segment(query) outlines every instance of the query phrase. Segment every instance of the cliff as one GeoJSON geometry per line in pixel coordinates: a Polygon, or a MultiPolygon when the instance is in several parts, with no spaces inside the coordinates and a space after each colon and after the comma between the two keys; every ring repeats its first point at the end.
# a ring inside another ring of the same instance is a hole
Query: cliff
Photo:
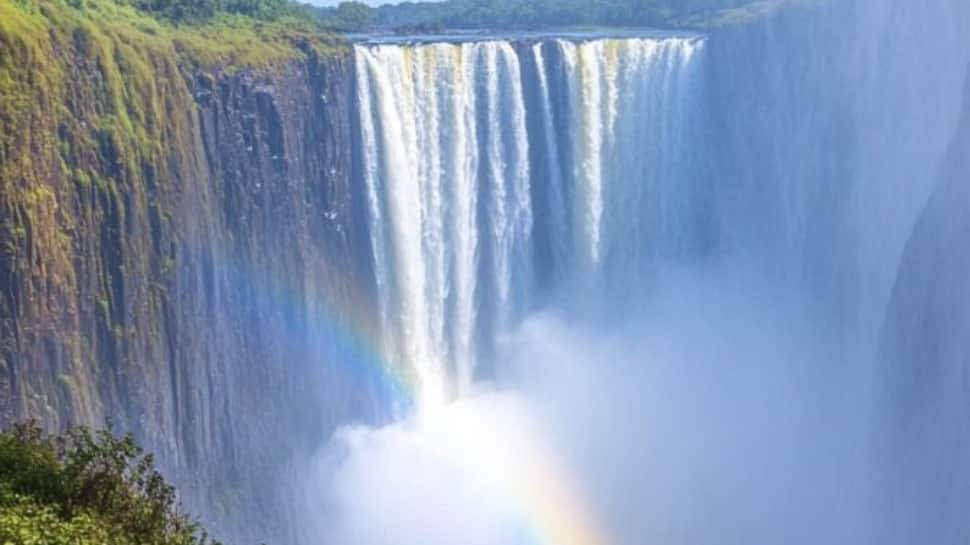
{"type": "Polygon", "coordinates": [[[968,74],[963,114],[948,154],[939,171],[938,184],[908,240],[882,327],[876,374],[877,409],[882,418],[875,420],[875,446],[881,460],[879,472],[883,486],[882,495],[889,534],[884,543],[963,543],[970,540],[970,524],[964,514],[970,498],[970,462],[967,457],[970,441],[970,320],[970,252],[965,241],[970,229],[970,216],[966,212],[970,199],[970,70],[968,74]]]}
{"type": "Polygon", "coordinates": [[[847,527],[860,527],[847,542],[900,543],[966,543],[970,535],[964,512],[970,497],[967,417],[970,410],[967,364],[968,355],[970,258],[965,240],[970,227],[967,205],[970,198],[970,117],[967,106],[970,92],[966,82],[970,40],[964,28],[970,9],[968,4],[938,0],[916,4],[897,1],[857,0],[778,11],[759,23],[716,30],[711,38],[706,110],[711,119],[704,148],[710,151],[708,170],[719,247],[761,261],[759,274],[810,301],[803,312],[820,316],[835,343],[831,354],[813,364],[810,377],[824,377],[823,396],[809,411],[828,430],[843,430],[835,444],[811,445],[822,462],[834,452],[850,454],[825,471],[838,475],[838,489],[825,501],[838,506],[864,478],[875,529],[865,528],[858,515],[847,527]],[[859,456],[862,466],[841,463],[859,456]]]}
{"type": "Polygon", "coordinates": [[[366,305],[368,295],[358,286],[352,242],[359,234],[351,212],[355,198],[350,176],[350,88],[353,81],[349,49],[333,39],[235,18],[196,27],[172,27],[110,2],[5,2],[0,3],[0,400],[0,423],[31,417],[52,430],[75,424],[105,425],[132,431],[154,453],[183,493],[186,503],[223,537],[249,542],[286,543],[287,529],[279,475],[299,450],[313,448],[336,422],[358,412],[345,376],[333,362],[338,358],[332,331],[342,319],[337,309],[366,305]]]}
{"type": "MultiPolygon", "coordinates": [[[[294,543],[288,465],[319,445],[339,421],[369,417],[365,372],[355,366],[355,337],[373,330],[376,296],[360,157],[355,157],[355,66],[349,46],[291,22],[265,22],[226,15],[203,25],[171,26],[107,0],[0,0],[0,424],[33,416],[52,429],[83,423],[134,431],[184,493],[187,505],[222,537],[241,542],[294,543]]],[[[913,329],[908,317],[952,312],[919,305],[947,301],[922,267],[945,253],[933,237],[960,230],[924,221],[903,249],[936,183],[927,166],[941,163],[956,127],[970,39],[962,25],[969,8],[944,0],[913,6],[901,1],[857,0],[774,10],[709,30],[696,89],[698,127],[690,135],[688,203],[692,259],[728,257],[752,262],[752,274],[808,299],[837,336],[838,351],[818,372],[839,386],[832,399],[866,392],[874,345],[891,355],[875,365],[902,386],[924,348],[896,347],[891,340],[913,329]],[[878,327],[888,300],[893,299],[880,346],[878,327]]],[[[932,398],[960,368],[948,363],[942,375],[925,368],[925,398],[932,398]]],[[[943,329],[919,341],[919,347],[956,345],[958,329],[943,329]]],[[[822,406],[820,421],[863,420],[869,415],[822,406]]],[[[928,211],[959,201],[954,189],[939,189],[928,211]]],[[[953,278],[954,287],[965,264],[949,256],[953,278]]],[[[888,403],[906,405],[909,394],[892,394],[888,403]]],[[[538,228],[536,238],[550,237],[553,229],[538,228]]],[[[960,217],[959,207],[939,216],[960,217]]]]}
{"type": "Polygon", "coordinates": [[[968,6],[943,0],[932,0],[922,5],[896,1],[856,0],[845,2],[795,3],[758,21],[716,29],[711,33],[705,86],[707,126],[698,161],[711,203],[716,243],[724,253],[735,253],[757,264],[765,279],[808,297],[830,324],[844,358],[832,367],[863,369],[873,357],[879,326],[906,240],[935,185],[933,168],[943,160],[961,110],[964,68],[970,59],[970,39],[958,21],[966,20],[968,6]]]}

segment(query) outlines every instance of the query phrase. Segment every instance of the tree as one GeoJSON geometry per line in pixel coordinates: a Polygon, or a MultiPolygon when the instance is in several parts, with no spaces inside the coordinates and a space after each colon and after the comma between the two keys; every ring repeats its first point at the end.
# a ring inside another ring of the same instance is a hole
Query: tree
{"type": "Polygon", "coordinates": [[[333,16],[332,23],[335,29],[345,31],[361,31],[365,30],[369,27],[373,14],[372,8],[360,2],[352,1],[346,1],[340,3],[336,8],[333,16]]]}
{"type": "Polygon", "coordinates": [[[165,19],[178,23],[183,22],[200,21],[212,18],[219,13],[239,14],[267,20],[273,20],[285,15],[296,13],[300,10],[296,5],[288,0],[127,0],[139,9],[165,19]]]}
{"type": "Polygon", "coordinates": [[[322,8],[318,12],[327,25],[339,30],[365,30],[371,26],[394,29],[449,28],[453,29],[476,28],[530,28],[596,24],[601,25],[639,26],[674,25],[690,17],[701,16],[709,17],[724,9],[738,7],[756,0],[446,0],[442,1],[408,2],[384,5],[377,8],[358,7],[360,13],[345,12],[340,8],[322,8]],[[366,24],[362,24],[364,10],[367,14],[366,24]]]}
{"type": "Polygon", "coordinates": [[[79,428],[54,436],[46,436],[34,424],[22,424],[0,434],[0,543],[16,545],[40,544],[61,545],[93,545],[107,543],[115,545],[205,545],[211,543],[201,527],[179,510],[174,488],[166,482],[155,467],[153,458],[136,445],[132,436],[116,437],[109,431],[92,432],[86,428],[79,428]]]}

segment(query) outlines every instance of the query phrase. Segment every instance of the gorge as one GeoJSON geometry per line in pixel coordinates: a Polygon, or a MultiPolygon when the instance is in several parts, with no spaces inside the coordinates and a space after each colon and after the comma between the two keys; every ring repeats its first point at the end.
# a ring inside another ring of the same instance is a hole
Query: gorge
{"type": "Polygon", "coordinates": [[[316,42],[302,34],[249,67],[193,53],[191,40],[125,24],[109,9],[93,24],[66,7],[53,14],[0,3],[0,212],[0,421],[38,418],[47,428],[111,422],[147,443],[192,508],[227,541],[278,543],[965,543],[970,527],[961,513],[970,502],[966,260],[970,54],[970,8],[952,0],[784,3],[751,20],[698,31],[579,31],[316,42]]]}

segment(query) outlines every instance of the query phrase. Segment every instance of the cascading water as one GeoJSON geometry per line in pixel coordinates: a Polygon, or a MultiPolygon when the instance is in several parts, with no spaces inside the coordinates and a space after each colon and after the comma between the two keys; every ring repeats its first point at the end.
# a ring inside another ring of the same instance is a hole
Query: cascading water
{"type": "Polygon", "coordinates": [[[565,544],[966,543],[966,436],[954,424],[966,421],[965,354],[965,257],[959,251],[968,116],[961,116],[967,61],[966,5],[950,0],[916,3],[855,0],[849,2],[791,3],[754,22],[729,21],[706,36],[618,32],[604,38],[582,34],[455,37],[443,43],[376,41],[355,45],[360,188],[364,192],[382,333],[381,368],[407,374],[407,408],[381,428],[342,427],[316,458],[310,506],[326,505],[307,517],[308,543],[427,545],[565,544]]]}
{"type": "MultiPolygon", "coordinates": [[[[830,543],[934,542],[963,544],[967,464],[942,415],[958,422],[966,390],[941,378],[959,376],[964,264],[938,241],[957,239],[961,201],[935,196],[913,241],[906,245],[959,118],[968,36],[956,22],[967,9],[947,0],[920,5],[861,0],[784,9],[751,26],[730,24],[706,36],[618,33],[606,39],[584,35],[453,38],[443,43],[358,43],[355,47],[360,164],[382,330],[381,364],[408,375],[408,407],[382,428],[343,427],[320,453],[308,505],[326,505],[325,513],[307,516],[309,541],[358,545],[671,543],[675,544],[830,543]]],[[[957,142],[946,174],[953,196],[965,171],[957,142]]]]}
{"type": "Polygon", "coordinates": [[[661,36],[619,39],[549,40],[530,43],[494,40],[466,43],[355,45],[362,157],[369,207],[371,238],[386,353],[395,365],[414,373],[423,400],[453,397],[470,389],[482,355],[490,353],[494,337],[514,327],[530,307],[538,288],[568,291],[587,299],[630,292],[642,285],[643,276],[657,256],[678,252],[682,240],[691,235],[684,151],[693,113],[691,88],[704,42],[702,38],[661,36]]]}

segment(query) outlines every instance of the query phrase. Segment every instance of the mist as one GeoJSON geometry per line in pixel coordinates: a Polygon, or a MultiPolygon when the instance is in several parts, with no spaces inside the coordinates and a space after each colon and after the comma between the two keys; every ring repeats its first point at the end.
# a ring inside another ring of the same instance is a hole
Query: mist
{"type": "Polygon", "coordinates": [[[520,43],[505,38],[458,44],[365,43],[356,45],[362,150],[381,315],[391,361],[411,363],[420,384],[447,384],[442,395],[385,425],[344,426],[308,464],[305,498],[306,541],[347,545],[575,543],[721,545],[906,543],[959,544],[970,528],[961,516],[970,500],[965,372],[966,261],[951,249],[966,230],[966,148],[965,82],[970,51],[966,5],[939,0],[918,6],[903,2],[798,3],[758,22],[701,35],[652,34],[615,39],[581,36],[520,43]]]}
{"type": "Polygon", "coordinates": [[[580,313],[550,310],[530,315],[517,330],[500,339],[499,378],[460,400],[413,414],[409,419],[383,428],[344,428],[315,461],[309,501],[317,543],[359,544],[666,543],[682,544],[859,543],[869,530],[864,449],[867,396],[862,378],[832,366],[831,332],[814,317],[810,303],[785,297],[755,284],[748,275],[709,268],[703,272],[679,271],[662,281],[657,296],[636,315],[609,325],[584,322],[580,313]],[[544,516],[551,517],[565,539],[552,540],[544,516]]]}

